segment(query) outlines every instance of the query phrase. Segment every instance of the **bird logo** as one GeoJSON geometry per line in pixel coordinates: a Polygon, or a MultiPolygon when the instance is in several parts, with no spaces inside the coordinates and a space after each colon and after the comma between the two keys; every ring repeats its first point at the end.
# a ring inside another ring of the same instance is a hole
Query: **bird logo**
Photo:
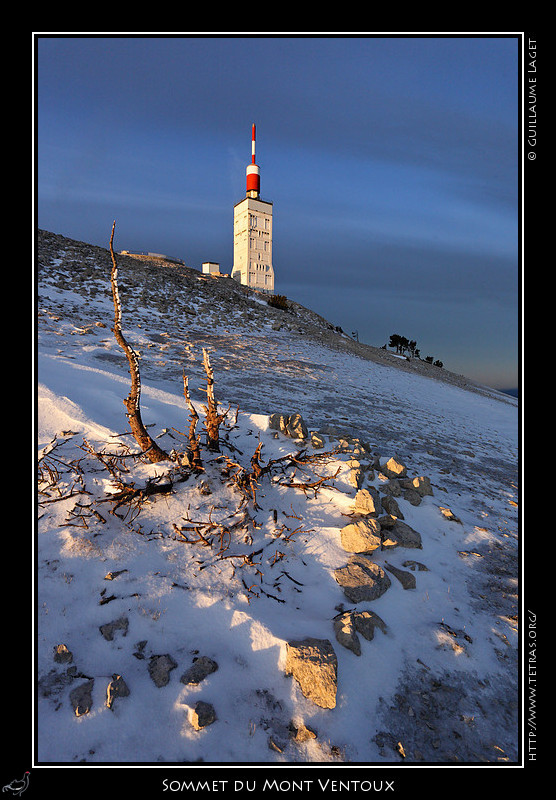
{"type": "Polygon", "coordinates": [[[14,780],[10,783],[3,786],[2,791],[4,792],[9,791],[15,796],[21,795],[27,788],[29,784],[29,778],[30,772],[26,771],[21,779],[17,780],[18,779],[14,780]]]}

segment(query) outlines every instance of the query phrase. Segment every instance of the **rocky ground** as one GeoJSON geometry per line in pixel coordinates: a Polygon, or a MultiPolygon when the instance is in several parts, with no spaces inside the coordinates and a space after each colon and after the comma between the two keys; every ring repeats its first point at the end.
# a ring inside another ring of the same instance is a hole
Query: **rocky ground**
{"type": "MultiPolygon", "coordinates": [[[[211,333],[212,321],[222,322],[222,314],[233,324],[245,323],[260,331],[269,323],[272,330],[293,332],[339,352],[349,353],[381,364],[432,378],[474,391],[492,394],[493,390],[476,384],[466,377],[415,358],[401,358],[393,352],[356,341],[315,312],[289,299],[287,311],[269,306],[259,293],[254,292],[225,276],[205,276],[195,269],[151,256],[117,255],[118,268],[125,276],[125,284],[121,290],[124,306],[127,298],[126,314],[131,317],[143,304],[163,315],[180,317],[178,330],[187,326],[188,337],[194,342],[217,345],[226,349],[228,358],[261,357],[259,344],[251,353],[248,342],[238,342],[234,331],[228,335],[211,333]],[[163,276],[164,291],[160,290],[159,276],[163,276]],[[204,283],[199,293],[199,281],[204,283]]],[[[67,290],[69,274],[78,293],[94,299],[99,291],[98,280],[105,280],[105,288],[100,291],[111,298],[109,279],[111,260],[109,250],[45,231],[38,230],[39,264],[59,261],[57,271],[50,263],[48,283],[67,290]],[[64,253],[63,260],[58,259],[60,252],[64,253]]],[[[309,368],[309,364],[281,359],[280,368],[295,375],[298,371],[309,368]]],[[[503,402],[504,396],[497,393],[503,402]]]]}
{"type": "MultiPolygon", "coordinates": [[[[491,618],[500,670],[494,679],[467,671],[448,669],[440,676],[425,663],[407,665],[394,695],[382,703],[380,729],[374,741],[386,760],[395,762],[514,763],[518,760],[517,735],[519,704],[517,673],[519,654],[516,643],[519,580],[517,502],[518,480],[517,444],[473,424],[473,418],[463,417],[456,426],[435,399],[434,382],[439,382],[500,403],[515,404],[514,400],[460,376],[416,359],[408,361],[379,348],[355,342],[317,314],[291,301],[287,311],[268,306],[265,299],[227,278],[207,277],[192,269],[152,258],[117,256],[125,326],[133,327],[135,343],[138,337],[142,367],[152,383],[180,378],[184,364],[189,375],[200,378],[203,370],[197,354],[202,346],[209,349],[221,396],[248,413],[283,412],[275,406],[278,395],[288,408],[301,408],[313,428],[328,436],[355,436],[371,442],[375,452],[395,453],[404,463],[434,477],[435,492],[459,498],[458,514],[468,514],[479,532],[481,521],[497,536],[479,537],[472,548],[459,554],[474,566],[467,589],[478,614],[491,618]],[[387,377],[390,368],[406,374],[409,394],[412,375],[426,376],[432,381],[429,401],[392,390],[387,377]],[[363,372],[344,371],[343,360],[346,355],[383,366],[372,385],[362,381],[363,372]]],[[[40,330],[64,337],[65,352],[71,359],[71,337],[84,337],[98,363],[115,365],[125,373],[127,362],[110,335],[110,253],[106,250],[40,230],[38,234],[37,299],[40,330]]],[[[464,653],[469,644],[462,631],[445,626],[448,645],[464,653]]]]}

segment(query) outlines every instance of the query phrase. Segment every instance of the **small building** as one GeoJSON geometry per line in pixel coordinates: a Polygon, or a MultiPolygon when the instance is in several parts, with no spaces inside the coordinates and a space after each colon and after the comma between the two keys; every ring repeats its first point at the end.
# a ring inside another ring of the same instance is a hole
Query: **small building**
{"type": "Polygon", "coordinates": [[[206,274],[216,275],[218,276],[221,274],[219,264],[220,263],[207,261],[208,262],[203,262],[202,267],[202,272],[206,274]]]}

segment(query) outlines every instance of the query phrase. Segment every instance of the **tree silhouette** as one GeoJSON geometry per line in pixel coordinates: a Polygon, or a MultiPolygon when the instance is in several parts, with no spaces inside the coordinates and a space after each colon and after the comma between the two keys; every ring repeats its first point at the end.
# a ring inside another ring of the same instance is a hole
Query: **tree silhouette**
{"type": "MultiPolygon", "coordinates": [[[[417,358],[421,360],[420,350],[417,346],[416,340],[410,340],[406,337],[398,334],[391,334],[388,346],[396,349],[396,353],[405,354],[407,350],[413,358],[417,358]]],[[[439,367],[443,367],[443,362],[439,360],[434,361],[433,356],[428,356],[423,360],[428,363],[433,364],[439,367]]],[[[384,349],[386,349],[386,345],[384,345],[384,349]]]]}
{"type": "Polygon", "coordinates": [[[401,348],[402,338],[400,335],[396,334],[392,334],[390,337],[389,347],[394,347],[396,348],[396,352],[400,353],[401,352],[401,348]]]}

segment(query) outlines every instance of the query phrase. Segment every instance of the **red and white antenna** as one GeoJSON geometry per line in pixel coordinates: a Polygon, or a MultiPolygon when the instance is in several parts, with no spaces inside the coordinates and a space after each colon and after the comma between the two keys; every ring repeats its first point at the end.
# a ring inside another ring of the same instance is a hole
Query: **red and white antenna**
{"type": "Polygon", "coordinates": [[[246,186],[247,196],[254,197],[258,197],[260,190],[260,170],[255,161],[255,150],[256,128],[253,122],[252,129],[252,155],[251,164],[248,165],[246,171],[246,186]]]}

